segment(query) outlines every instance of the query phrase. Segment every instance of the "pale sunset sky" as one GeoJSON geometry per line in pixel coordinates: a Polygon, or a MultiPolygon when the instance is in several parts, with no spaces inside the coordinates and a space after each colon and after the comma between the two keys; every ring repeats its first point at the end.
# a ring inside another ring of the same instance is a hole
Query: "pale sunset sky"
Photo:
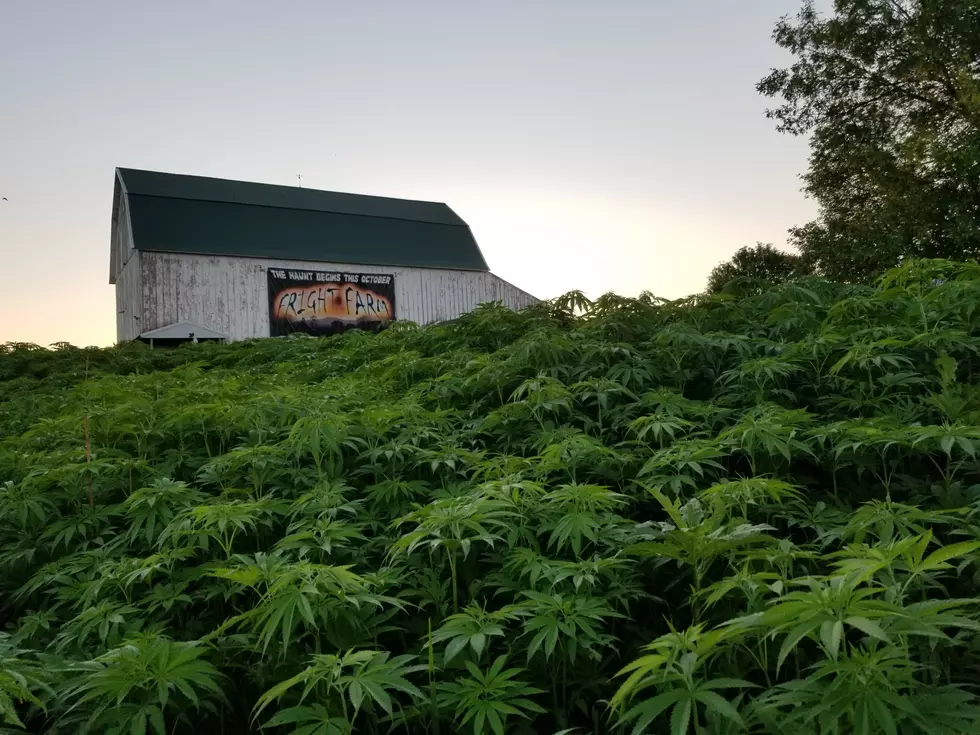
{"type": "Polygon", "coordinates": [[[798,10],[802,0],[588,0],[417,0],[411,3],[338,0],[85,0],[0,0],[0,197],[0,301],[0,341],[109,345],[115,338],[115,295],[107,280],[113,170],[118,166],[292,185],[300,173],[305,187],[446,202],[469,223],[493,272],[538,297],[548,298],[578,287],[593,297],[605,291],[678,297],[701,290],[711,269],[742,246],[762,241],[785,245],[787,228],[812,219],[817,207],[802,195],[798,176],[806,167],[806,141],[777,134],[753,85],[770,69],[790,60],[769,38],[776,19],[798,10]]]}

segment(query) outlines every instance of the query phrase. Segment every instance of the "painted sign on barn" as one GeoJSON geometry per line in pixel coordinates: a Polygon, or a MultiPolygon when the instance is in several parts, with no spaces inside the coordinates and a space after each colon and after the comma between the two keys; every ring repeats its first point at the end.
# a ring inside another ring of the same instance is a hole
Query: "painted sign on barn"
{"type": "Polygon", "coordinates": [[[339,333],[353,328],[375,331],[395,319],[394,276],[385,274],[352,273],[268,268],[268,287],[270,303],[270,335],[277,336],[298,332],[320,335],[339,333]]]}

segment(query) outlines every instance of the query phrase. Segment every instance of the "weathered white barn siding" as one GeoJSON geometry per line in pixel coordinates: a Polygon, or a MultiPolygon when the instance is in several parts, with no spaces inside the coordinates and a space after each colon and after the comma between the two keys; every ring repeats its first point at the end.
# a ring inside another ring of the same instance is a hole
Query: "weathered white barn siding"
{"type": "Polygon", "coordinates": [[[134,250],[130,257],[116,277],[116,300],[117,340],[126,341],[135,339],[143,330],[141,322],[142,297],[140,264],[141,256],[140,252],[134,250]]]}
{"type": "Polygon", "coordinates": [[[134,246],[125,197],[119,196],[114,200],[111,250],[110,259],[110,283],[115,285],[117,332],[117,340],[122,341],[135,339],[143,330],[141,326],[142,300],[140,253],[134,246]]]}
{"type": "Polygon", "coordinates": [[[395,307],[397,319],[425,324],[454,318],[485,302],[498,301],[513,309],[525,308],[536,301],[533,297],[489,272],[396,267],[152,252],[141,252],[140,263],[143,319],[140,328],[145,331],[182,321],[189,321],[223,333],[233,340],[269,336],[268,268],[393,274],[395,278],[395,307]]]}

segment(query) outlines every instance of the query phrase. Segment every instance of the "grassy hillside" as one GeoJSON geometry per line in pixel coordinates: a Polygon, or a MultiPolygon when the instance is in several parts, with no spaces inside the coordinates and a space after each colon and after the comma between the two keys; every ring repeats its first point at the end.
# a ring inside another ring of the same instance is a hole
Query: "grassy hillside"
{"type": "Polygon", "coordinates": [[[348,733],[707,733],[959,735],[980,731],[980,610],[977,599],[980,522],[980,268],[926,261],[889,273],[879,288],[843,287],[814,279],[760,293],[744,284],[713,298],[674,303],[605,297],[592,305],[576,295],[519,314],[488,306],[449,324],[422,329],[403,323],[379,335],[284,339],[152,351],[137,344],[103,351],[7,345],[0,355],[0,730],[56,733],[348,733]]]}

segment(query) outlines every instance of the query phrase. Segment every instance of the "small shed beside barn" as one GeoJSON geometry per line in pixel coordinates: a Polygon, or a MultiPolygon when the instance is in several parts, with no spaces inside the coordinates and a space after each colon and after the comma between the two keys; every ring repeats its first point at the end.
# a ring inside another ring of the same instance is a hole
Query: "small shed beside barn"
{"type": "Polygon", "coordinates": [[[533,296],[492,274],[468,225],[445,204],[120,168],[115,173],[111,228],[110,281],[116,288],[117,340],[152,339],[166,343],[196,339],[237,340],[298,332],[328,334],[353,328],[376,329],[398,319],[425,324],[453,319],[485,302],[498,301],[516,310],[536,302],[533,296]]]}

